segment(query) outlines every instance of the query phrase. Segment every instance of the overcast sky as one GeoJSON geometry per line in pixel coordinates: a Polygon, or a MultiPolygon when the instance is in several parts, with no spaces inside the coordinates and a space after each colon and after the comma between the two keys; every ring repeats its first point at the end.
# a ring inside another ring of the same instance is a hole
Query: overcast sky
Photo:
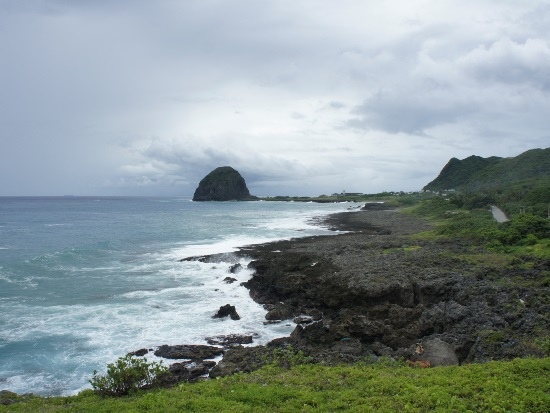
{"type": "Polygon", "coordinates": [[[342,191],[374,193],[383,191],[418,190],[435,178],[451,157],[484,156],[515,156],[529,149],[550,147],[550,1],[521,0],[338,0],[0,0],[0,195],[192,195],[200,179],[217,166],[231,165],[242,174],[254,195],[315,195],[342,191]]]}

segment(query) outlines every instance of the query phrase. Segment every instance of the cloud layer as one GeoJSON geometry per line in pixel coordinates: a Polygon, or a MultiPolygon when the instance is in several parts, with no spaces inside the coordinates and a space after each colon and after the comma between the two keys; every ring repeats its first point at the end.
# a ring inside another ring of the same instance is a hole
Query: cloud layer
{"type": "Polygon", "coordinates": [[[387,190],[416,190],[432,180],[450,157],[485,156],[514,156],[530,148],[550,146],[550,33],[550,2],[392,0],[385,2],[311,0],[258,2],[253,0],[148,1],[140,0],[0,0],[0,53],[3,62],[0,74],[0,195],[124,194],[141,195],[191,195],[199,180],[216,166],[231,165],[242,173],[253,193],[261,195],[329,193],[342,190],[371,193],[387,190]]]}

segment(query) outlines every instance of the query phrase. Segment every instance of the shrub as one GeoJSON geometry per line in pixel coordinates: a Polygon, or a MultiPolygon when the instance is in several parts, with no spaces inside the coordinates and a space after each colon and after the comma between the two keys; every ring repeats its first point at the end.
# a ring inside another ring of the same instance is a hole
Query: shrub
{"type": "Polygon", "coordinates": [[[550,336],[546,336],[538,339],[535,342],[536,345],[544,355],[546,357],[550,357],[550,336]]]}
{"type": "Polygon", "coordinates": [[[148,363],[146,358],[140,358],[130,355],[118,359],[116,363],[111,363],[107,365],[107,375],[99,375],[94,370],[93,378],[89,381],[95,391],[105,396],[123,396],[135,392],[140,389],[150,388],[158,385],[162,376],[169,374],[167,367],[162,365],[162,361],[159,363],[156,362],[148,363]]]}
{"type": "Polygon", "coordinates": [[[266,363],[272,364],[285,369],[289,369],[294,366],[313,363],[313,358],[305,355],[301,350],[297,351],[291,346],[287,346],[283,348],[277,348],[272,352],[271,356],[266,359],[266,363]]]}

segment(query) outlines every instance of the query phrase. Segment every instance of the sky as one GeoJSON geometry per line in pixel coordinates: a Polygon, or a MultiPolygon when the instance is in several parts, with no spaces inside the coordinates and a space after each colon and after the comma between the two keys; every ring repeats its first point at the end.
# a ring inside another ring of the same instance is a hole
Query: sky
{"type": "Polygon", "coordinates": [[[253,195],[313,195],[349,192],[416,191],[434,179],[451,157],[462,159],[471,155],[510,157],[530,149],[550,146],[550,1],[520,0],[154,0],[0,0],[0,196],[41,195],[99,195],[192,196],[200,180],[215,167],[228,165],[240,171],[253,195]]]}

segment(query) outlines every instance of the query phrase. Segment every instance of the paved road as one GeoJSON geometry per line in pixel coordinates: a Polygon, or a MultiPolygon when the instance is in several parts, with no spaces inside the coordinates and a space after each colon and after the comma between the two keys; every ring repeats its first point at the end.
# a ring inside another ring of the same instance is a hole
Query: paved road
{"type": "Polygon", "coordinates": [[[508,221],[508,219],[504,212],[499,208],[498,207],[493,205],[492,207],[491,205],[491,211],[495,220],[500,223],[508,221]]]}

